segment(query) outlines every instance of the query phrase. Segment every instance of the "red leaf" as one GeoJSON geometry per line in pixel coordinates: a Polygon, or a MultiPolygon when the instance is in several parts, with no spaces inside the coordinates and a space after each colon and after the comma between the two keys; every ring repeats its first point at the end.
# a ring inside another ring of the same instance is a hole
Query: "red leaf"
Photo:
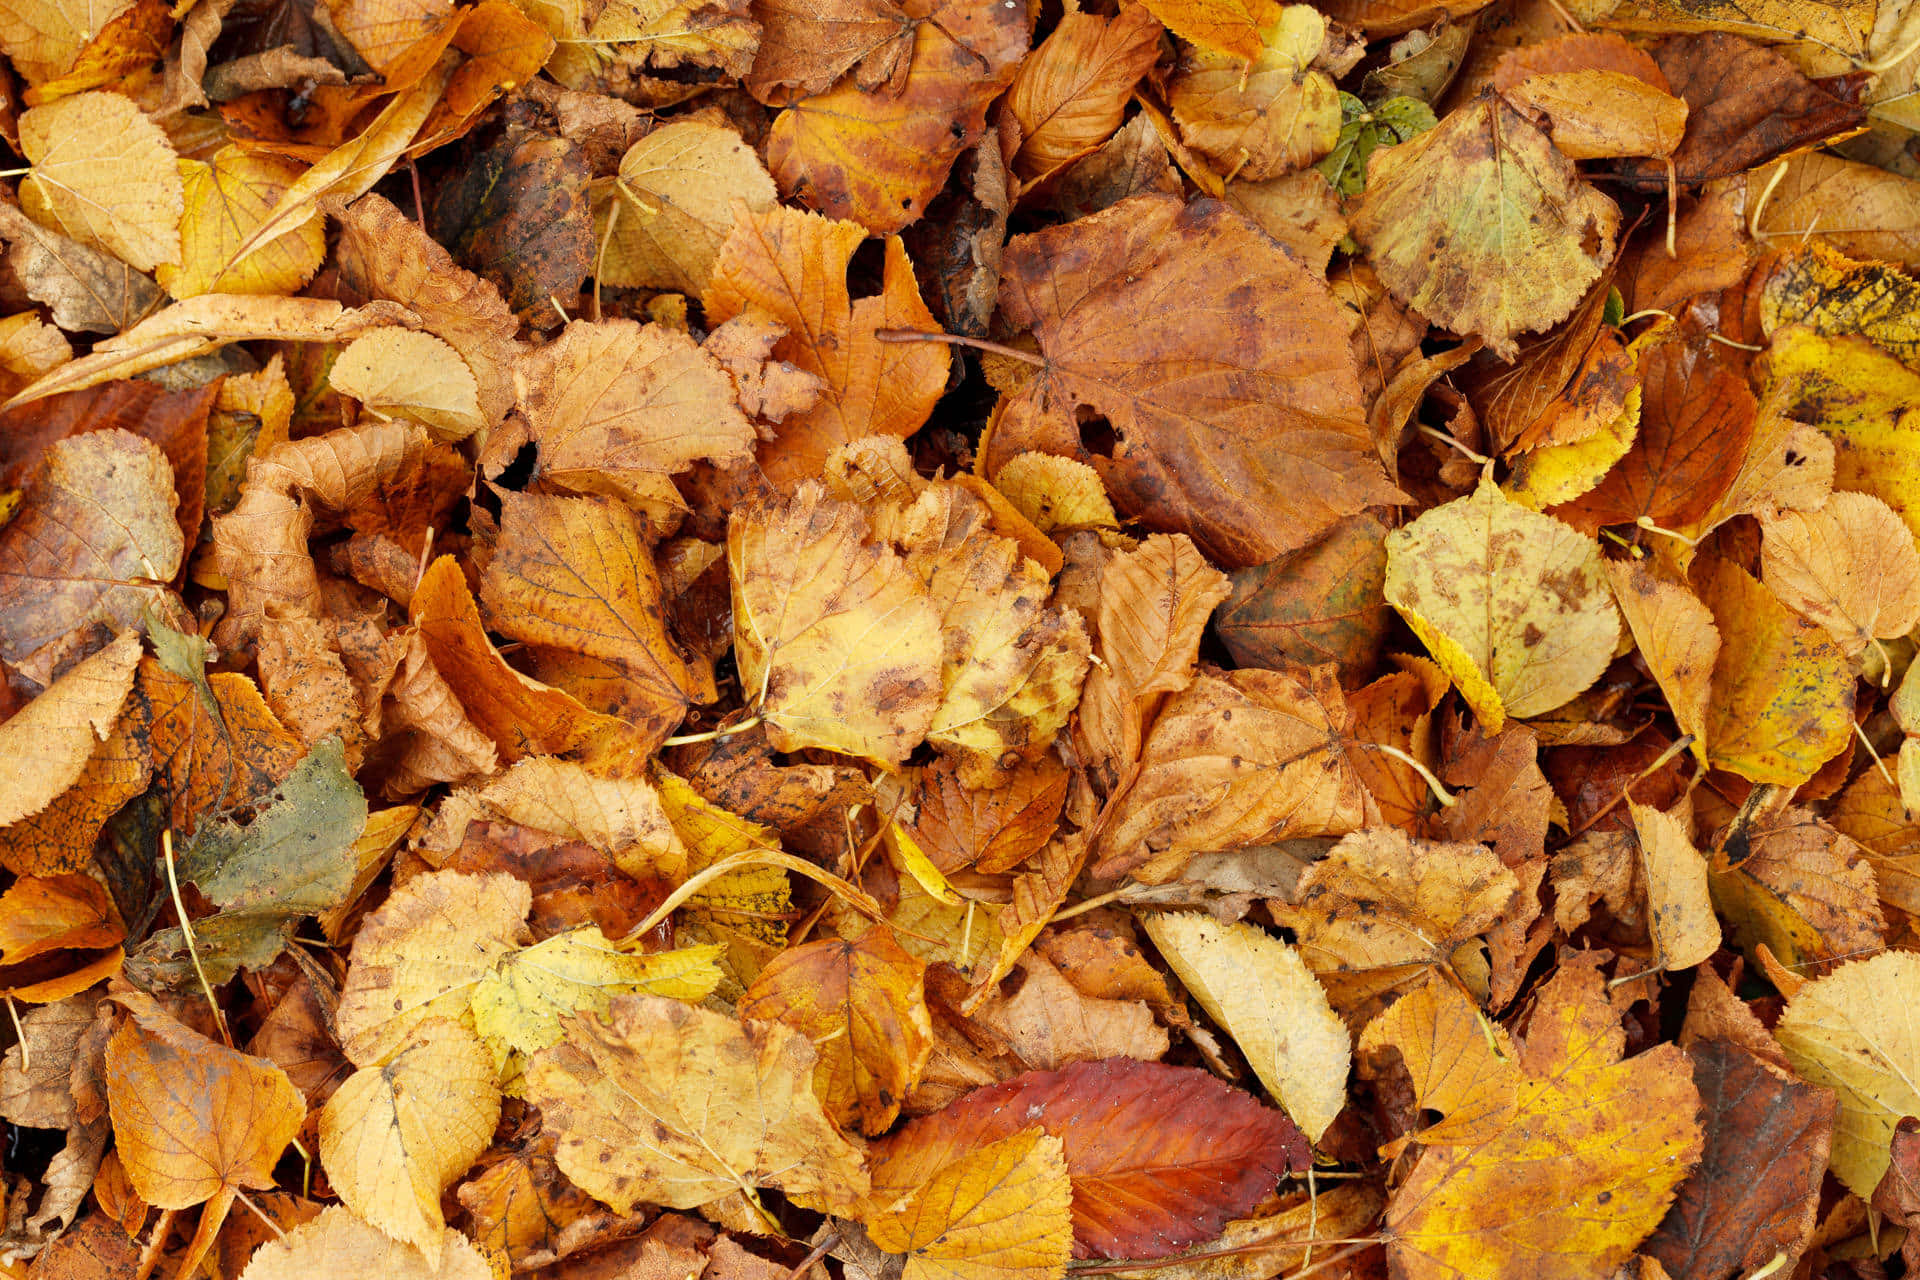
{"type": "Polygon", "coordinates": [[[963,1155],[1035,1124],[1062,1140],[1072,1186],[1075,1257],[1158,1258],[1214,1237],[1228,1220],[1245,1214],[1273,1189],[1281,1173],[1306,1167],[1310,1148],[1291,1120],[1203,1071],[1122,1057],[1073,1064],[1059,1071],[1031,1072],[967,1094],[941,1111],[918,1119],[874,1147],[873,1183],[876,1196],[906,1194],[963,1155]]]}

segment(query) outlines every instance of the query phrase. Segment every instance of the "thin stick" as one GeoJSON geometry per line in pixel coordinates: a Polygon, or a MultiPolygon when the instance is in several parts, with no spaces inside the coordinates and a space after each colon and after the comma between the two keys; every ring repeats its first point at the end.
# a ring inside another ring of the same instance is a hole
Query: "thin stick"
{"type": "Polygon", "coordinates": [[[1756,240],[1764,239],[1760,226],[1760,219],[1775,190],[1785,176],[1789,162],[1783,159],[1777,164],[1765,185],[1748,219],[1748,229],[1750,237],[1756,240]]]}
{"type": "Polygon", "coordinates": [[[170,827],[162,831],[163,854],[170,891],[192,964],[213,1014],[216,1024],[227,1047],[232,1048],[233,1042],[224,1014],[220,1007],[198,956],[195,936],[179,890],[170,827]]]}
{"type": "Polygon", "coordinates": [[[1080,915],[1110,904],[1121,899],[1129,891],[1126,886],[1096,896],[1055,912],[1048,920],[1051,924],[1080,915]]]}
{"type": "Polygon", "coordinates": [[[1450,808],[1457,802],[1456,798],[1424,764],[1410,754],[1388,744],[1368,742],[1363,745],[1399,761],[1414,769],[1425,782],[1441,807],[1450,808]]]}
{"type": "Polygon", "coordinates": [[[21,1069],[25,1074],[31,1071],[30,1048],[21,1023],[13,996],[9,993],[5,999],[22,1052],[21,1069]]]}
{"type": "Polygon", "coordinates": [[[286,1239],[286,1233],[257,1205],[241,1190],[236,1189],[235,1194],[237,1199],[250,1210],[281,1240],[286,1239]]]}
{"type": "Polygon", "coordinates": [[[784,1280],[796,1280],[811,1267],[822,1259],[834,1247],[840,1243],[840,1238],[837,1232],[830,1232],[811,1250],[807,1256],[788,1273],[784,1280]]]}
{"type": "Polygon", "coordinates": [[[988,340],[956,335],[911,330],[887,329],[874,331],[873,337],[884,342],[934,342],[971,348],[995,354],[1037,367],[1046,367],[1047,361],[1033,353],[988,340]]]}
{"type": "Polygon", "coordinates": [[[1452,436],[1437,430],[1424,424],[1417,424],[1418,431],[1456,450],[1471,461],[1482,466],[1490,465],[1491,459],[1476,452],[1452,436]]]}
{"type": "Polygon", "coordinates": [[[1654,534],[1674,539],[1690,547],[1698,547],[1699,540],[1658,525],[1650,515],[1642,515],[1635,520],[1636,527],[1654,534]]]}
{"type": "Polygon", "coordinates": [[[672,736],[663,741],[662,746],[682,746],[717,740],[753,729],[762,723],[762,717],[757,714],[730,726],[726,726],[703,732],[672,736]]]}
{"type": "Polygon", "coordinates": [[[1638,774],[1623,785],[1619,793],[1578,828],[1568,834],[1570,839],[1585,833],[1628,798],[1631,787],[1646,779],[1677,756],[1691,747],[1694,741],[1693,735],[1687,734],[1672,744],[1658,757],[1638,774]]]}

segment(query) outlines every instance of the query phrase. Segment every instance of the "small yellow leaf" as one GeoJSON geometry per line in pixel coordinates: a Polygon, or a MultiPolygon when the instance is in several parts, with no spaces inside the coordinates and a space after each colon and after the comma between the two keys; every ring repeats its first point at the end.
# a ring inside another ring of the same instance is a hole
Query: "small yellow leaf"
{"type": "Polygon", "coordinates": [[[1707,861],[1692,844],[1685,824],[1674,815],[1629,800],[1629,809],[1636,831],[1647,887],[1648,925],[1660,963],[1668,970],[1684,969],[1702,963],[1720,947],[1721,935],[1709,893],[1707,861]]]}
{"type": "Polygon", "coordinates": [[[355,339],[338,357],[327,376],[334,389],[361,402],[364,409],[381,418],[400,418],[420,423],[442,441],[460,440],[485,424],[478,405],[478,385],[470,368],[451,346],[430,334],[394,327],[377,328],[355,339]]]}
{"type": "Polygon", "coordinates": [[[182,254],[179,266],[161,266],[155,276],[175,299],[215,292],[233,294],[289,294],[303,288],[319,266],[326,248],[324,220],[316,209],[309,218],[239,258],[235,255],[283,193],[302,175],[304,168],[288,159],[227,146],[207,161],[180,160],[186,210],[181,225],[182,254]]]}
{"type": "Polygon", "coordinates": [[[315,1218],[262,1245],[240,1274],[240,1280],[309,1280],[321,1276],[378,1277],[382,1280],[496,1280],[486,1258],[461,1232],[449,1228],[428,1252],[392,1239],[342,1207],[329,1206],[315,1218]]]}
{"type": "Polygon", "coordinates": [[[1762,516],[1762,580],[1783,603],[1826,630],[1849,655],[1857,655],[1876,639],[1902,636],[1920,622],[1920,553],[1913,534],[1897,513],[1880,500],[1862,492],[1839,491],[1816,511],[1782,511],[1762,516]]]}
{"type": "Polygon", "coordinates": [[[721,973],[715,962],[724,948],[710,944],[651,954],[622,952],[595,927],[590,924],[505,955],[475,989],[471,1000],[476,1028],[484,1038],[525,1054],[559,1043],[563,1015],[582,1012],[605,1014],[614,995],[640,993],[696,1002],[706,999],[720,982],[721,973]]]}
{"type": "Polygon", "coordinates": [[[889,1252],[907,1255],[902,1280],[1059,1280],[1072,1254],[1071,1190],[1062,1140],[1036,1126],[973,1150],[939,1171],[912,1194],[903,1208],[874,1213],[867,1226],[874,1243],[889,1252]]]}
{"type": "Polygon", "coordinates": [[[697,296],[706,288],[721,247],[733,228],[736,205],[755,212],[770,207],[778,197],[774,183],[752,148],[733,129],[691,120],[664,124],[634,144],[624,156],[609,197],[597,205],[595,242],[607,244],[598,275],[604,285],[666,289],[697,296]]]}

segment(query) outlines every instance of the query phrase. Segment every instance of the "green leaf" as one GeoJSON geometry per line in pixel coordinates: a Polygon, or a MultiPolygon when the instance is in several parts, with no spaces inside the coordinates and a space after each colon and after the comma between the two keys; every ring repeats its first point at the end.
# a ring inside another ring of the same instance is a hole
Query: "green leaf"
{"type": "Polygon", "coordinates": [[[1419,99],[1402,96],[1392,97],[1370,107],[1353,94],[1340,93],[1343,122],[1335,148],[1315,166],[1342,196],[1356,196],[1365,189],[1368,160],[1377,148],[1400,144],[1435,127],[1438,121],[1430,107],[1419,99]]]}

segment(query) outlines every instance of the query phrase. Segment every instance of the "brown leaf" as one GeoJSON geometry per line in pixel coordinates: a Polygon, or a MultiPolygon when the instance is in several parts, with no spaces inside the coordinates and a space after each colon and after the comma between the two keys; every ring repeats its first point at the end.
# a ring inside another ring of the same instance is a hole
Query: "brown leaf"
{"type": "Polygon", "coordinates": [[[1341,683],[1354,688],[1372,676],[1393,617],[1382,595],[1386,572],[1385,525],[1375,514],[1364,512],[1337,522],[1321,539],[1292,554],[1233,574],[1233,595],[1215,611],[1214,626],[1238,665],[1275,668],[1290,665],[1338,664],[1341,683]]]}
{"type": "Polygon", "coordinates": [[[1121,1058],[1072,1065],[1059,1071],[1031,1072],[968,1094],[941,1111],[912,1121],[873,1148],[873,1181],[875,1196],[905,1195],[966,1154],[1036,1125],[1062,1142],[1072,1188],[1075,1256],[1138,1258],[1164,1257],[1185,1245],[1212,1238],[1229,1219],[1245,1213],[1269,1191],[1278,1175],[1305,1163],[1307,1144],[1289,1120],[1200,1071],[1121,1058]]]}
{"type": "Polygon", "coordinates": [[[1006,99],[1007,109],[1020,127],[1020,147],[1010,166],[1023,181],[1034,182],[1097,148],[1117,129],[1134,86],[1158,58],[1161,28],[1146,6],[1125,8],[1113,20],[1078,11],[1066,13],[1052,34],[1022,62],[1006,99]]]}
{"type": "Polygon", "coordinates": [[[827,4],[803,0],[756,0],[752,14],[762,27],[761,42],[745,86],[757,99],[769,105],[783,105],[796,98],[823,93],[851,69],[855,71],[855,81],[861,88],[900,87],[912,52],[914,23],[889,0],[828,0],[827,4]]]}
{"type": "Polygon", "coordinates": [[[183,676],[152,658],[141,659],[133,699],[138,708],[136,745],[152,759],[156,783],[168,806],[172,826],[183,835],[191,833],[202,816],[252,805],[266,799],[304,754],[305,746],[276,719],[249,678],[230,672],[183,676]]]}
{"type": "Polygon", "coordinates": [[[8,261],[31,298],[47,305],[54,321],[63,329],[112,334],[130,326],[160,305],[164,295],[153,281],[118,259],[30,221],[16,206],[0,204],[0,234],[12,245],[8,261]]]}
{"type": "Polygon", "coordinates": [[[1781,962],[1813,976],[1829,971],[1834,961],[1879,951],[1884,945],[1886,925],[1878,904],[1874,870],[1855,843],[1803,809],[1792,808],[1749,828],[1750,853],[1731,868],[1716,867],[1710,882],[1715,907],[1726,924],[1731,939],[1751,955],[1763,944],[1781,962]]]}
{"type": "Polygon", "coordinates": [[[73,666],[24,709],[0,724],[0,755],[15,763],[0,788],[0,814],[12,839],[14,825],[39,813],[82,779],[101,742],[107,742],[132,684],[141,649],[138,632],[128,631],[116,637],[109,645],[73,666]]]}
{"type": "Polygon", "coordinates": [[[377,1275],[389,1280],[489,1280],[494,1275],[485,1258],[462,1233],[448,1228],[433,1255],[393,1239],[337,1205],[324,1210],[315,1218],[262,1245],[241,1273],[242,1280],[296,1280],[317,1275],[377,1275]]]}
{"type": "Polygon", "coordinates": [[[1341,132],[1341,106],[1332,75],[1314,64],[1326,46],[1327,19],[1309,6],[1295,5],[1270,9],[1271,19],[1263,28],[1261,53],[1249,64],[1231,55],[1196,50],[1181,59],[1167,87],[1168,103],[1183,142],[1225,172],[1255,183],[1306,168],[1333,150],[1341,132]]]}
{"type": "Polygon", "coordinates": [[[1312,336],[1343,329],[1331,296],[1301,264],[1226,206],[1146,195],[1076,222],[1016,239],[1007,246],[1001,294],[1002,315],[1015,327],[1033,329],[1047,360],[1043,371],[1005,404],[990,451],[990,463],[1033,449],[1079,458],[1097,468],[1121,512],[1157,529],[1189,532],[1212,556],[1231,566],[1261,563],[1309,542],[1340,518],[1396,495],[1381,470],[1360,410],[1358,382],[1345,352],[1312,336]],[[1111,447],[1088,448],[1075,416],[1081,405],[1105,417],[1113,431],[1111,447]],[[1145,302],[1169,295],[1184,299],[1178,318],[1145,302]]]}
{"type": "Polygon", "coordinates": [[[969,1017],[971,1024],[1004,1040],[1021,1065],[1032,1070],[1052,1070],[1072,1063],[1119,1057],[1159,1061],[1169,1049],[1168,1037],[1144,1002],[1093,997],[1078,990],[1050,960],[1032,951],[1020,956],[1016,966],[989,999],[975,1007],[969,1017]]]}
{"type": "Polygon", "coordinates": [[[910,790],[901,795],[908,809],[896,813],[896,821],[908,828],[914,842],[944,874],[971,866],[986,874],[999,874],[1011,870],[1036,852],[1052,835],[1071,782],[1071,775],[1051,758],[1044,756],[1036,762],[1019,764],[998,786],[989,789],[964,786],[950,758],[916,772],[910,790]]]}

